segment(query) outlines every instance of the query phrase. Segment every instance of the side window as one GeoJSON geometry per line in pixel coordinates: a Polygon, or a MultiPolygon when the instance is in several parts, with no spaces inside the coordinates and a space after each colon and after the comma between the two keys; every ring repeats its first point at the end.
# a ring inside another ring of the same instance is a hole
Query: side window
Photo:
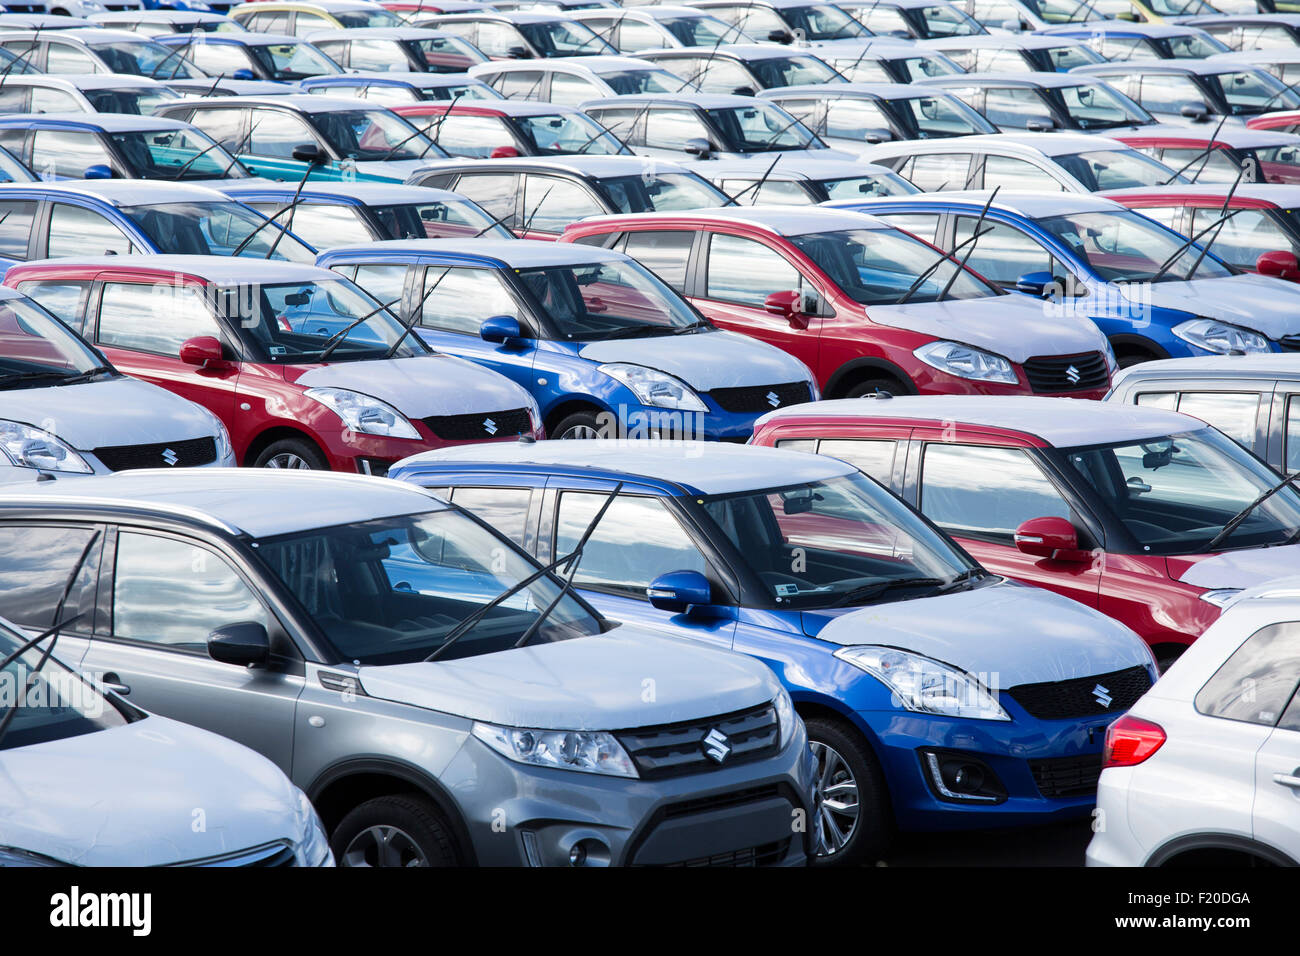
{"type": "Polygon", "coordinates": [[[1177,410],[1178,394],[1174,392],[1152,392],[1137,395],[1135,404],[1165,409],[1172,411],[1177,410]]]}
{"type": "Polygon", "coordinates": [[[769,294],[780,291],[802,290],[802,275],[776,251],[754,240],[714,233],[709,236],[709,247],[706,294],[708,298],[761,307],[769,294]]]}
{"type": "Polygon", "coordinates": [[[237,70],[253,68],[241,47],[233,44],[196,42],[190,46],[187,55],[192,62],[210,76],[221,76],[232,77],[237,70]]]}
{"type": "Polygon", "coordinates": [[[456,487],[451,493],[452,502],[479,517],[496,530],[522,547],[525,541],[528,512],[533,490],[526,488],[456,487]]]}
{"type": "Polygon", "coordinates": [[[539,93],[543,85],[544,73],[536,70],[511,70],[502,72],[493,77],[484,78],[486,82],[508,99],[535,100],[540,98],[539,93]]]}
{"type": "Polygon", "coordinates": [[[392,71],[405,68],[406,64],[404,55],[395,42],[387,40],[375,40],[353,39],[348,45],[349,68],[353,70],[374,71],[392,71]]]}
{"type": "Polygon", "coordinates": [[[35,202],[27,201],[0,201],[0,256],[21,260],[27,259],[36,206],[35,202]]]}
{"type": "Polygon", "coordinates": [[[93,57],[79,47],[64,43],[49,43],[47,47],[47,60],[45,72],[53,74],[86,74],[104,72],[93,57]]]}
{"type": "MultiPolygon", "coordinates": [[[[472,41],[482,52],[490,57],[505,57],[509,55],[512,48],[525,46],[522,38],[516,29],[509,24],[494,22],[482,22],[477,24],[476,38],[472,41]]],[[[535,80],[541,76],[540,71],[532,74],[535,80]]]]}
{"type": "MultiPolygon", "coordinates": [[[[578,585],[615,590],[632,597],[645,598],[645,589],[658,575],[675,570],[694,570],[703,573],[707,570],[703,556],[674,517],[657,498],[620,496],[610,507],[586,544],[575,578],[578,585]]],[[[556,522],[555,553],[561,555],[572,550],[607,497],[601,494],[565,492],[560,497],[556,522]]]]}
{"type": "Polygon", "coordinates": [[[885,219],[890,225],[915,235],[931,243],[936,243],[938,224],[941,218],[939,214],[905,214],[889,215],[875,214],[880,218],[885,219]]]}
{"type": "Polygon", "coordinates": [[[203,652],[209,633],[219,627],[240,622],[269,623],[261,601],[223,558],[203,547],[173,539],[132,532],[122,532],[118,539],[113,590],[113,634],[116,638],[203,652]]]}
{"type": "MultiPolygon", "coordinates": [[[[1035,90],[1027,88],[993,88],[987,90],[983,113],[990,122],[997,126],[1023,130],[1029,118],[1047,116],[1048,111],[1035,90]]],[[[1022,72],[1025,68],[1023,63],[1016,68],[1022,72]]]]}
{"type": "MultiPolygon", "coordinates": [[[[651,25],[628,19],[623,19],[619,30],[618,45],[621,52],[637,52],[643,50],[659,48],[665,46],[665,39],[660,30],[651,25]]],[[[588,22],[590,27],[600,33],[595,24],[588,22]]]]}
{"type": "MultiPolygon", "coordinates": [[[[1194,175],[1199,182],[1231,183],[1237,179],[1240,169],[1227,151],[1216,149],[1206,153],[1204,149],[1188,148],[1165,148],[1159,160],[1174,170],[1184,173],[1190,178],[1194,175]]],[[[1218,210],[1198,209],[1193,211],[1193,218],[1200,218],[1203,222],[1219,218],[1218,210]]],[[[1234,215],[1233,219],[1226,220],[1225,231],[1227,227],[1238,217],[1234,215]]]]}
{"type": "Polygon", "coordinates": [[[965,189],[968,178],[971,154],[953,153],[920,154],[908,161],[900,171],[903,176],[923,191],[960,190],[965,189]]]}
{"type": "MultiPolygon", "coordinates": [[[[963,248],[963,253],[970,251],[968,265],[991,281],[1005,286],[1014,284],[1020,276],[1030,272],[1050,272],[1056,276],[1053,258],[1039,243],[1013,226],[986,220],[981,226],[981,237],[971,251],[969,245],[963,248]]],[[[970,238],[978,220],[974,217],[962,216],[957,219],[955,241],[959,244],[970,238]]]]}
{"type": "Polygon", "coordinates": [[[814,201],[798,182],[769,180],[760,186],[758,180],[745,180],[733,179],[723,181],[720,188],[733,197],[741,204],[756,205],[809,205],[814,201]]]}
{"type": "Polygon", "coordinates": [[[556,72],[552,74],[548,101],[560,105],[575,105],[605,95],[604,91],[595,84],[581,77],[556,72]]]}
{"type": "Polygon", "coordinates": [[[240,109],[225,108],[223,109],[198,109],[190,116],[189,122],[201,130],[227,150],[237,150],[244,153],[248,152],[247,145],[244,141],[244,119],[245,111],[240,109]]]}
{"type": "Polygon", "coordinates": [[[424,303],[420,324],[426,327],[477,336],[483,321],[496,316],[507,315],[519,318],[520,308],[493,269],[446,268],[431,265],[426,271],[424,282],[424,303]],[[436,282],[438,291],[427,294],[436,282]]]}
{"type": "Polygon", "coordinates": [[[62,112],[84,112],[78,100],[70,94],[63,91],[41,87],[32,87],[31,92],[31,100],[29,111],[33,113],[62,112]]]}
{"type": "Polygon", "coordinates": [[[825,129],[826,136],[846,138],[862,142],[867,131],[872,129],[889,131],[892,127],[883,109],[873,100],[847,97],[827,103],[825,129]]]}
{"type": "MultiPolygon", "coordinates": [[[[290,223],[291,232],[316,248],[324,248],[337,243],[342,236],[350,237],[368,233],[365,224],[355,206],[314,203],[300,205],[290,213],[280,216],[277,222],[290,223]]],[[[261,210],[268,218],[283,208],[283,204],[277,203],[270,207],[261,210]]]]}
{"type": "MultiPolygon", "coordinates": [[[[0,87],[0,113],[22,113],[33,112],[29,107],[31,96],[36,87],[11,86],[0,87]]],[[[20,150],[9,144],[13,141],[6,136],[5,146],[16,152],[20,150]]],[[[15,137],[20,147],[22,135],[15,137]]]]}
{"type": "Polygon", "coordinates": [[[1266,726],[1275,726],[1292,698],[1300,678],[1300,621],[1271,624],[1252,634],[1225,662],[1195,696],[1196,710],[1204,715],[1266,726]]]}
{"type": "Polygon", "coordinates": [[[999,186],[1004,189],[1029,190],[1052,192],[1061,192],[1065,190],[1064,185],[1046,171],[1031,163],[1017,158],[993,155],[986,155],[984,166],[983,188],[992,189],[999,186]]]}
{"type": "Polygon", "coordinates": [[[472,200],[487,211],[495,219],[500,219],[507,228],[515,228],[517,224],[516,207],[519,175],[515,173],[467,173],[460,176],[455,185],[454,190],[472,200]]]}
{"type": "Polygon", "coordinates": [[[617,137],[630,145],[644,145],[646,123],[641,109],[618,109],[591,109],[588,114],[592,119],[609,130],[617,137]]]}
{"type": "Polygon", "coordinates": [[[605,211],[594,196],[583,185],[554,177],[529,174],[525,178],[524,201],[524,218],[520,228],[526,225],[529,230],[561,234],[567,225],[581,218],[600,214],[605,211]]]}
{"type": "Polygon", "coordinates": [[[1260,399],[1259,393],[1195,392],[1183,392],[1179,398],[1178,411],[1201,419],[1247,448],[1253,448],[1255,443],[1260,399]]]}
{"type": "Polygon", "coordinates": [[[30,169],[43,179],[67,178],[76,179],[84,178],[87,168],[94,165],[112,166],[112,162],[108,152],[100,142],[95,134],[90,132],[55,130],[36,130],[33,136],[30,158],[30,169]]]}
{"type": "Polygon", "coordinates": [[[62,203],[55,203],[52,208],[49,229],[47,256],[51,258],[74,256],[94,256],[114,254],[129,254],[136,251],[130,240],[117,226],[95,211],[62,203]]]}
{"type": "Polygon", "coordinates": [[[85,309],[91,286],[90,281],[74,281],[62,280],[49,282],[33,281],[19,283],[18,290],[31,298],[80,333],[84,334],[85,309]]]}
{"type": "MultiPolygon", "coordinates": [[[[3,525],[0,529],[0,614],[22,627],[41,631],[55,623],[55,614],[68,580],[76,569],[77,577],[63,610],[64,617],[88,610],[93,605],[94,587],[97,578],[99,542],[93,529],[49,526],[42,527],[3,525]]],[[[71,626],[73,631],[89,631],[92,621],[88,618],[82,618],[71,626]]]]}
{"type": "Polygon", "coordinates": [[[680,150],[692,139],[709,139],[708,130],[694,110],[656,109],[649,114],[645,135],[645,146],[652,148],[680,150]]]}
{"type": "MultiPolygon", "coordinates": [[[[756,84],[755,80],[741,64],[730,59],[716,58],[710,62],[706,59],[703,74],[693,80],[702,92],[711,93],[731,94],[744,89],[753,90],[756,84]]],[[[677,75],[685,80],[689,77],[678,70],[672,70],[677,75]]]]}
{"type": "Polygon", "coordinates": [[[895,440],[858,440],[822,439],[819,445],[818,454],[838,458],[847,462],[866,474],[887,486],[891,480],[897,443],[895,440]]]}
{"type": "MultiPolygon", "coordinates": [[[[1165,207],[1141,207],[1133,210],[1156,221],[1175,231],[1179,231],[1177,227],[1184,207],[1178,206],[1169,206],[1165,207]]],[[[1223,250],[1216,249],[1216,253],[1221,255],[1223,250]]],[[[1229,219],[1224,225],[1230,224],[1233,220],[1229,219]]]]}
{"type": "Polygon", "coordinates": [[[923,454],[920,501],[922,513],[954,535],[989,538],[1010,546],[1015,529],[1027,519],[1049,516],[1072,519],[1071,509],[1039,467],[1021,449],[940,443],[928,443],[923,454]],[[979,483],[972,482],[971,475],[980,475],[979,483]]]}
{"type": "Polygon", "coordinates": [[[353,281],[379,302],[384,304],[397,300],[396,308],[400,307],[408,268],[407,264],[389,265],[372,265],[360,265],[356,269],[355,276],[348,274],[353,281]]]}
{"type": "Polygon", "coordinates": [[[280,110],[267,110],[253,109],[251,113],[251,130],[247,152],[253,156],[290,159],[295,147],[307,144],[315,144],[317,140],[313,132],[303,120],[296,116],[280,110]]]}
{"type": "MultiPolygon", "coordinates": [[[[437,123],[435,132],[437,144],[453,155],[477,158],[487,158],[495,148],[502,146],[515,146],[513,138],[500,119],[487,116],[445,115],[431,120],[437,123]]],[[[414,122],[416,117],[407,117],[414,122]]]]}
{"type": "Polygon", "coordinates": [[[680,292],[685,290],[687,271],[691,249],[694,241],[694,233],[681,231],[647,231],[627,233],[622,248],[624,253],[636,259],[670,286],[680,292]]]}
{"type": "Polygon", "coordinates": [[[1140,77],[1138,102],[1148,110],[1167,113],[1178,113],[1182,106],[1189,102],[1205,102],[1205,96],[1190,78],[1179,75],[1146,74],[1140,77]]]}
{"type": "Polygon", "coordinates": [[[295,16],[293,32],[296,36],[303,36],[316,31],[333,28],[334,24],[327,18],[316,14],[299,11],[295,16]]]}
{"type": "MultiPolygon", "coordinates": [[[[1264,210],[1238,209],[1232,217],[1223,221],[1221,228],[1206,235],[1213,236],[1213,253],[1240,268],[1253,271],[1259,256],[1265,252],[1280,250],[1296,253],[1300,250],[1284,233],[1277,223],[1264,210]]],[[[1218,218],[1218,209],[1212,210],[1214,215],[1206,215],[1210,211],[1197,209],[1193,217],[1192,235],[1218,218]]]]}
{"type": "Polygon", "coordinates": [[[1288,475],[1300,469],[1300,396],[1293,395],[1288,397],[1286,405],[1286,429],[1284,453],[1285,457],[1285,470],[1288,475]]]}
{"type": "Polygon", "coordinates": [[[782,439],[775,442],[774,447],[781,448],[787,450],[808,453],[816,453],[818,444],[818,439],[782,439]]]}
{"type": "Polygon", "coordinates": [[[180,347],[186,340],[198,336],[220,337],[220,331],[201,292],[197,288],[121,283],[106,283],[102,291],[99,315],[97,342],[101,345],[173,356],[179,356],[180,347]]]}

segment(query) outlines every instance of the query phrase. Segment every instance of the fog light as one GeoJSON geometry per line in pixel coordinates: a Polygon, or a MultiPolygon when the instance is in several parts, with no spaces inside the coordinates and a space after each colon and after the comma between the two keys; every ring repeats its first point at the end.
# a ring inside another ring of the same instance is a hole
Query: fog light
{"type": "Polygon", "coordinates": [[[587,857],[587,851],[583,843],[579,842],[571,848],[569,856],[569,862],[571,866],[578,867],[585,865],[587,857]]]}
{"type": "Polygon", "coordinates": [[[932,790],[938,798],[947,802],[994,804],[1005,801],[1007,793],[994,771],[984,762],[974,755],[954,751],[922,750],[920,755],[927,778],[932,790]]]}

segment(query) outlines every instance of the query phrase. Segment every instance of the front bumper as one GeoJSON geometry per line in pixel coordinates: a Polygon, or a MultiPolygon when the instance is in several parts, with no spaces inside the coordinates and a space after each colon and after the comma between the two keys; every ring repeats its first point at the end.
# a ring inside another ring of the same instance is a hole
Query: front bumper
{"type": "MultiPolygon", "coordinates": [[[[330,470],[384,476],[391,465],[404,458],[426,451],[465,444],[473,442],[444,441],[425,434],[426,428],[421,424],[416,427],[422,434],[421,439],[400,439],[348,431],[331,432],[319,436],[330,470]]],[[[495,438],[484,437],[484,441],[517,441],[517,435],[502,435],[495,438]]],[[[534,428],[527,433],[534,439],[544,438],[541,428],[534,428]]]]}
{"type": "Polygon", "coordinates": [[[761,865],[804,866],[811,852],[813,762],[801,721],[786,746],[770,758],[718,768],[706,773],[648,781],[534,767],[509,761],[471,736],[440,777],[460,807],[479,866],[761,865]]]}

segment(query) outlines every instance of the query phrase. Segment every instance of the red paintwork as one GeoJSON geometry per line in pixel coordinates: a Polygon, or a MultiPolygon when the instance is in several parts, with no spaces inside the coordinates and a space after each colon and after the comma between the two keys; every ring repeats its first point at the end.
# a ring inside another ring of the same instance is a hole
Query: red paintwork
{"type": "MultiPolygon", "coordinates": [[[[986,568],[1023,582],[1049,589],[1097,609],[1130,627],[1152,646],[1189,644],[1219,617],[1219,609],[1198,598],[1206,589],[1182,583],[1178,579],[1188,568],[1210,555],[1192,555],[1173,557],[1119,554],[1096,550],[1088,561],[1063,561],[1026,554],[1016,547],[969,538],[955,539],[986,568]]],[[[893,418],[888,415],[856,418],[821,415],[811,412],[758,425],[750,443],[773,447],[777,441],[801,438],[878,438],[915,439],[1010,447],[1049,447],[1049,443],[1034,435],[1010,429],[919,419],[893,418]]]]}
{"type": "MultiPolygon", "coordinates": [[[[336,414],[321,403],[302,396],[308,388],[296,384],[297,379],[320,364],[287,366],[228,360],[213,368],[202,368],[182,362],[179,358],[95,344],[117,369],[202,405],[222,420],[229,432],[238,465],[252,464],[245,457],[256,440],[270,429],[289,429],[311,440],[325,455],[331,470],[361,472],[363,458],[389,463],[422,451],[466,443],[441,441],[420,419],[409,419],[422,438],[414,440],[362,434],[346,429],[336,414]]],[[[25,281],[55,279],[133,283],[152,285],[177,283],[202,289],[208,285],[201,276],[135,266],[118,268],[78,266],[74,263],[52,262],[48,264],[20,264],[8,270],[3,281],[12,288],[25,281]]],[[[538,430],[533,437],[545,437],[538,430]]]]}
{"type": "MultiPolygon", "coordinates": [[[[1122,133],[1112,137],[1136,149],[1169,147],[1202,150],[1212,147],[1216,149],[1233,149],[1232,143],[1222,140],[1213,140],[1208,136],[1174,134],[1170,135],[1153,135],[1140,132],[1122,133]]],[[[1260,161],[1259,166],[1264,182],[1293,184],[1300,183],[1300,166],[1269,161],[1260,161]]]]}
{"type": "MultiPolygon", "coordinates": [[[[868,308],[853,300],[794,245],[760,225],[739,221],[723,221],[706,217],[668,213],[655,215],[594,217],[568,226],[558,241],[571,243],[581,237],[615,232],[678,229],[715,232],[752,239],[778,252],[802,273],[805,280],[834,309],[834,317],[801,316],[793,321],[766,309],[697,297],[688,297],[692,304],[720,327],[752,336],[784,350],[809,365],[825,395],[833,395],[828,385],[839,370],[854,359],[871,358],[886,361],[921,394],[964,394],[1019,395],[1032,394],[1022,368],[1013,364],[1021,383],[1014,385],[976,381],[949,375],[918,360],[912,351],[938,338],[934,335],[872,323],[868,308]]],[[[1067,393],[1069,397],[1100,400],[1107,388],[1067,393]]]]}
{"type": "Polygon", "coordinates": [[[1247,128],[1264,130],[1265,129],[1275,129],[1294,134],[1300,127],[1300,111],[1291,110],[1268,113],[1253,117],[1247,120],[1246,124],[1247,128]]]}

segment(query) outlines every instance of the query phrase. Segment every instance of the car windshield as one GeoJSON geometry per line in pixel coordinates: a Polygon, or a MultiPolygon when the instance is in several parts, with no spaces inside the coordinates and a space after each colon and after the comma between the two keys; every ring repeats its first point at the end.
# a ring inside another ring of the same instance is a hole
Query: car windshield
{"type": "Polygon", "coordinates": [[[96,112],[141,115],[151,115],[156,106],[179,98],[178,94],[164,87],[150,88],[127,87],[120,88],[85,89],[81,91],[96,112]]]}
{"type": "Polygon", "coordinates": [[[1044,96],[1062,112],[1069,116],[1079,130],[1094,130],[1153,123],[1154,117],[1133,101],[1098,83],[1088,83],[1075,86],[1042,88],[1039,94],[1044,96]]]}
{"type": "Polygon", "coordinates": [[[666,29],[684,46],[718,46],[728,38],[736,36],[736,32],[730,28],[722,21],[710,16],[688,17],[684,16],[657,20],[660,26],[666,29]]]}
{"type": "Polygon", "coordinates": [[[400,358],[426,354],[430,351],[417,336],[408,333],[395,315],[345,279],[222,287],[213,295],[217,310],[237,332],[243,342],[269,362],[291,365],[317,363],[323,351],[332,347],[327,359],[330,363],[381,357],[401,338],[393,357],[400,358]]]}
{"type": "Polygon", "coordinates": [[[126,161],[132,178],[176,180],[199,180],[245,178],[249,175],[241,164],[221,146],[198,129],[167,129],[112,133],[110,138],[126,161]]]}
{"type": "Polygon", "coordinates": [[[620,140],[585,114],[575,112],[518,116],[513,119],[515,127],[536,154],[566,154],[579,153],[595,155],[612,155],[624,153],[628,151],[620,140]]]}
{"type": "Polygon", "coordinates": [[[1166,185],[1171,182],[1186,182],[1185,178],[1158,161],[1134,149],[1090,150],[1072,154],[1058,154],[1052,157],[1055,162],[1090,191],[1141,186],[1166,185]]]}
{"type": "Polygon", "coordinates": [[[461,38],[452,36],[428,37],[404,41],[404,45],[426,72],[435,73],[463,73],[472,65],[486,61],[486,57],[469,43],[461,38]]]}
{"type": "Polygon", "coordinates": [[[945,96],[921,96],[881,101],[883,105],[893,113],[905,134],[902,139],[925,138],[942,138],[975,134],[996,132],[995,128],[974,110],[956,98],[945,96]]]}
{"type": "Polygon", "coordinates": [[[400,27],[405,25],[404,21],[394,14],[377,6],[372,10],[351,10],[343,12],[335,10],[330,10],[330,16],[339,21],[344,28],[385,28],[400,27]]]}
{"type": "Polygon", "coordinates": [[[705,498],[699,507],[735,547],[736,554],[763,583],[773,604],[798,610],[861,605],[929,594],[976,567],[922,518],[864,475],[850,475],[826,480],[705,498]]]}
{"type": "Polygon", "coordinates": [[[1269,73],[1261,69],[1236,72],[1204,75],[1201,80],[1212,90],[1219,92],[1227,102],[1232,115],[1256,115],[1266,112],[1300,108],[1300,94],[1269,73]]]}
{"type": "MultiPolygon", "coordinates": [[[[497,100],[505,98],[486,84],[476,82],[468,84],[454,84],[411,87],[417,99],[445,101],[455,100],[459,101],[470,100],[497,100]]],[[[331,90],[312,90],[332,95],[331,90]]]]}
{"type": "Polygon", "coordinates": [[[324,54],[309,44],[296,42],[269,44],[249,44],[247,50],[269,78],[278,81],[295,81],[314,76],[339,74],[343,71],[324,54]]]}
{"type": "Polygon", "coordinates": [[[1149,38],[1154,43],[1161,48],[1167,58],[1176,58],[1198,59],[1227,52],[1229,48],[1217,40],[1197,33],[1190,33],[1183,36],[1163,38],[1149,38]]]}
{"type": "Polygon", "coordinates": [[[800,55],[756,57],[745,64],[757,79],[763,89],[798,85],[846,82],[844,78],[826,63],[812,56],[800,55]]]}
{"type": "Polygon", "coordinates": [[[413,126],[395,114],[381,109],[357,109],[353,110],[329,110],[311,114],[313,124],[333,150],[341,156],[360,161],[391,161],[414,160],[425,156],[440,157],[447,155],[413,126]]]}
{"type": "Polygon", "coordinates": [[[599,74],[601,80],[610,86],[616,95],[632,95],[646,93],[668,93],[677,92],[682,89],[682,80],[667,70],[661,69],[642,69],[617,71],[599,74]]]}
{"type": "Polygon", "coordinates": [[[811,131],[783,111],[760,103],[748,106],[711,109],[704,111],[723,140],[723,150],[735,152],[757,152],[819,148],[823,145],[811,131]]]}
{"type": "MultiPolygon", "coordinates": [[[[40,662],[49,639],[41,645],[23,652],[0,670],[0,716],[13,707],[13,718],[0,744],[0,750],[11,750],[50,742],[125,725],[128,721],[122,712],[82,677],[51,658],[42,667],[40,662]]],[[[0,624],[0,661],[8,659],[28,638],[0,624]]]]}
{"type": "Polygon", "coordinates": [[[871,35],[868,30],[838,7],[827,4],[811,4],[806,6],[782,7],[781,12],[792,33],[803,40],[816,41],[846,39],[871,35]]]}
{"type": "Polygon", "coordinates": [[[946,4],[920,8],[918,12],[925,24],[928,36],[935,38],[953,36],[978,35],[985,32],[982,26],[954,5],[946,4]]]}
{"type": "Polygon", "coordinates": [[[1250,155],[1254,156],[1260,176],[1265,182],[1281,182],[1294,183],[1300,181],[1300,146],[1293,144],[1271,147],[1262,147],[1244,152],[1243,161],[1249,163],[1250,155]]]}
{"type": "Polygon", "coordinates": [[[617,54],[616,50],[588,27],[575,21],[554,20],[541,22],[518,23],[516,27],[529,43],[544,57],[617,54]]]}
{"type": "MultiPolygon", "coordinates": [[[[1149,440],[1061,450],[1058,454],[1094,488],[1099,498],[1148,554],[1166,555],[1203,553],[1227,522],[1280,480],[1278,475],[1221,432],[1209,427],[1186,433],[1156,437],[1149,440]]],[[[1251,511],[1250,516],[1216,546],[1215,551],[1274,545],[1291,539],[1300,528],[1300,493],[1287,486],[1251,511]]]]}
{"type": "Polygon", "coordinates": [[[1073,0],[1024,0],[1025,5],[1037,16],[1050,24],[1085,22],[1097,19],[1101,19],[1105,16],[1095,9],[1090,3],[1073,0]]]}
{"type": "Polygon", "coordinates": [[[588,341],[644,335],[651,336],[698,328],[698,317],[684,301],[638,263],[626,260],[514,270],[516,278],[531,295],[539,311],[549,319],[563,340],[588,341]]]}
{"type": "Polygon", "coordinates": [[[310,263],[315,257],[311,250],[290,235],[281,235],[276,243],[278,229],[273,225],[263,226],[266,218],[236,201],[215,201],[181,202],[121,207],[120,212],[132,221],[157,247],[161,254],[230,256],[238,249],[240,255],[265,259],[274,244],[275,249],[270,258],[310,263]]]}
{"type": "Polygon", "coordinates": [[[35,180],[35,176],[12,154],[0,146],[0,182],[31,182],[35,180]]]}
{"type": "MultiPolygon", "coordinates": [[[[485,607],[494,597],[535,573],[537,566],[498,536],[464,514],[449,509],[346,524],[260,540],[254,552],[295,597],[339,658],[370,666],[420,662],[440,647],[461,620],[485,607]]],[[[485,613],[473,627],[438,657],[441,661],[511,650],[553,602],[558,602],[529,643],[546,643],[601,634],[602,622],[576,597],[561,594],[557,579],[545,575],[485,613]]]]}
{"type": "MultiPolygon", "coordinates": [[[[881,228],[820,232],[788,237],[789,241],[813,261],[841,290],[855,301],[866,305],[890,305],[910,289],[919,276],[940,260],[941,254],[925,243],[899,230],[881,228]]],[[[942,262],[909,297],[908,303],[935,302],[959,265],[945,257],[942,262]]],[[[1001,292],[967,269],[957,275],[944,297],[950,299],[973,299],[997,295],[1001,292]]]]}
{"type": "Polygon", "coordinates": [[[729,204],[728,196],[694,173],[647,173],[636,176],[606,177],[595,183],[617,212],[627,213],[673,211],[715,207],[729,204]]]}
{"type": "Polygon", "coordinates": [[[871,197],[909,195],[921,191],[897,173],[885,172],[865,176],[821,181],[821,185],[827,194],[827,199],[857,199],[864,196],[871,197]]]}
{"type": "Polygon", "coordinates": [[[1200,247],[1193,245],[1180,249],[1186,241],[1184,237],[1136,212],[1124,211],[1084,213],[1038,219],[1038,225],[1059,240],[1100,277],[1107,281],[1149,281],[1172,258],[1172,263],[1161,277],[1162,281],[1187,280],[1195,265],[1197,278],[1216,278],[1232,274],[1223,264],[1208,254],[1201,259],[1200,247]]]}
{"type": "MultiPolygon", "coordinates": [[[[378,220],[387,239],[413,239],[462,237],[515,238],[505,226],[495,222],[484,210],[469,200],[442,200],[438,201],[371,206],[371,212],[378,220]]],[[[358,241],[364,242],[371,241],[367,238],[358,241]]]]}
{"type": "Polygon", "coordinates": [[[200,79],[206,75],[185,57],[186,49],[185,45],[169,46],[143,39],[136,41],[124,40],[92,43],[88,46],[108,64],[113,73],[137,75],[161,79],[200,79]]]}
{"type": "Polygon", "coordinates": [[[31,300],[20,297],[0,298],[0,390],[58,385],[63,381],[84,380],[85,373],[105,368],[104,360],[64,324],[31,300]]]}

